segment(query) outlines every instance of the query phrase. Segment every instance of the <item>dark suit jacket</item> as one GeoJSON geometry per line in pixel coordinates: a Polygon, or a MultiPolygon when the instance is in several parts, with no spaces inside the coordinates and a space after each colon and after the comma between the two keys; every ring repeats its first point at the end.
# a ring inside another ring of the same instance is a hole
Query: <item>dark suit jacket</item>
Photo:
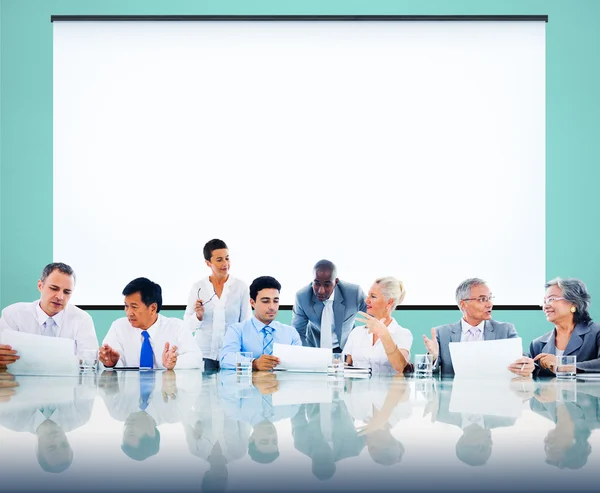
{"type": "MultiPolygon", "coordinates": [[[[321,319],[324,303],[318,300],[314,294],[311,283],[297,292],[293,310],[292,326],[299,332],[303,346],[320,347],[321,319]]],[[[355,325],[355,317],[359,311],[366,311],[365,296],[361,288],[357,285],[340,281],[335,288],[333,306],[335,330],[339,343],[339,347],[343,349],[349,334],[355,325]]]]}
{"type": "MultiPolygon", "coordinates": [[[[581,323],[576,325],[565,349],[564,355],[576,355],[577,359],[577,370],[581,371],[600,372],[600,325],[593,322],[581,323]]],[[[556,354],[555,337],[555,329],[536,339],[531,343],[529,356],[533,358],[541,353],[556,354]]],[[[555,374],[536,365],[535,376],[553,376],[555,374]]]]}
{"type": "MultiPolygon", "coordinates": [[[[434,371],[441,371],[442,376],[454,376],[454,371],[449,346],[449,342],[460,342],[462,330],[461,319],[457,323],[440,326],[436,328],[439,347],[439,354],[437,363],[434,371]]],[[[486,320],[484,327],[483,336],[484,340],[494,340],[519,337],[513,324],[495,321],[496,320],[486,320]]]]}

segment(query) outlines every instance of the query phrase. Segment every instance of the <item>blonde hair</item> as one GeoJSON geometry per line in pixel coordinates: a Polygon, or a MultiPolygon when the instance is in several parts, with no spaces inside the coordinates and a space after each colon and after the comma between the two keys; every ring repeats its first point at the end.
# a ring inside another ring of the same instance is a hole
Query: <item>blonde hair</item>
{"type": "Polygon", "coordinates": [[[402,303],[405,297],[406,293],[403,282],[392,276],[387,276],[376,279],[375,283],[379,286],[385,299],[394,299],[395,303],[394,307],[402,303]]]}

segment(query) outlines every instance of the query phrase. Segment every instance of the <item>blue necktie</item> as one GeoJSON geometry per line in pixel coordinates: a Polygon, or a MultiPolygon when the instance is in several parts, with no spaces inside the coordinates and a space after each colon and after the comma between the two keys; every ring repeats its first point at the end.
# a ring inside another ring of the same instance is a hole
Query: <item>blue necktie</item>
{"type": "Polygon", "coordinates": [[[140,371],[140,401],[139,406],[141,410],[145,410],[149,403],[150,397],[154,389],[155,383],[155,376],[154,371],[140,371]]]}
{"type": "Polygon", "coordinates": [[[150,343],[150,336],[146,330],[142,330],[142,335],[144,339],[142,343],[140,357],[140,368],[153,368],[154,364],[153,352],[152,347],[150,343]]]}
{"type": "Polygon", "coordinates": [[[263,329],[264,334],[263,343],[263,354],[272,355],[273,351],[273,337],[272,333],[274,329],[268,326],[265,326],[263,329]]]}

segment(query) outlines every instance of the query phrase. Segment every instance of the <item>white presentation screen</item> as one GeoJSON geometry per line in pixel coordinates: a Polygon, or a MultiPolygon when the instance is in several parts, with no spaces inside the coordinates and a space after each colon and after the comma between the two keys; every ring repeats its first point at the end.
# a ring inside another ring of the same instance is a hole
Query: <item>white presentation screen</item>
{"type": "Polygon", "coordinates": [[[368,288],[377,276],[393,275],[405,281],[409,305],[452,305],[457,283],[473,276],[487,280],[499,304],[536,305],[542,297],[545,272],[545,22],[281,21],[54,22],[54,259],[71,264],[78,276],[74,302],[89,305],[121,304],[123,287],[135,277],[146,276],[162,285],[165,304],[185,304],[191,283],[209,274],[201,253],[205,241],[219,237],[229,244],[233,275],[249,283],[259,275],[272,275],[282,283],[281,304],[292,304],[296,290],[312,281],[312,265],[322,257],[337,263],[339,278],[368,288]]]}

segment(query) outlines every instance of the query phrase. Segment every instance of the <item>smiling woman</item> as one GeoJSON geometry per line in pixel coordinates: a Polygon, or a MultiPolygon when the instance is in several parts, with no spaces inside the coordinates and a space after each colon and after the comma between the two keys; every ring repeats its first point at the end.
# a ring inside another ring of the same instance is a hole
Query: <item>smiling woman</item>
{"type": "Polygon", "coordinates": [[[394,370],[401,373],[410,361],[410,350],[413,338],[410,331],[400,326],[392,316],[393,309],[404,300],[405,294],[403,283],[394,277],[378,278],[371,287],[366,299],[367,313],[360,312],[357,321],[362,321],[367,324],[362,327],[357,327],[353,329],[344,348],[344,353],[347,364],[359,367],[368,367],[377,372],[394,370]]]}
{"type": "Polygon", "coordinates": [[[577,279],[567,279],[555,278],[547,283],[543,306],[546,319],[554,325],[554,329],[533,341],[530,347],[530,356],[537,362],[535,374],[539,376],[554,376],[557,368],[557,356],[575,355],[577,359],[577,372],[600,372],[600,325],[592,321],[588,311],[591,298],[584,283],[577,279]]]}
{"type": "Polygon", "coordinates": [[[195,334],[194,338],[204,355],[205,370],[219,370],[218,354],[222,346],[226,327],[232,324],[244,321],[251,317],[248,286],[242,281],[232,277],[229,273],[231,263],[228,245],[221,239],[212,239],[205,244],[203,250],[204,262],[211,272],[209,276],[193,284],[189,292],[187,305],[184,317],[184,324],[187,330],[195,334]]]}

